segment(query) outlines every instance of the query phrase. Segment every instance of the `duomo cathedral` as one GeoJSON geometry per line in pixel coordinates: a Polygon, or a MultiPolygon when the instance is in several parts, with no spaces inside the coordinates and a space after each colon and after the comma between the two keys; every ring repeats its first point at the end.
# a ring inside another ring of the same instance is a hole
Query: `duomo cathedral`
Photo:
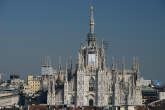
{"type": "Polygon", "coordinates": [[[132,69],[126,69],[123,61],[122,65],[122,69],[118,69],[113,57],[112,59],[112,63],[111,67],[107,67],[106,62],[105,54],[105,50],[103,42],[101,46],[99,46],[96,40],[96,37],[94,29],[94,25],[93,6],[91,6],[90,13],[90,28],[89,32],[87,36],[87,41],[85,46],[81,44],[78,54],[77,62],[74,68],[71,61],[67,64],[65,69],[63,69],[60,63],[58,69],[54,69],[50,64],[46,64],[41,67],[41,73],[43,78],[42,83],[42,87],[47,93],[47,105],[54,105],[67,104],[77,106],[97,106],[101,107],[110,105],[114,106],[127,105],[142,105],[142,98],[140,80],[140,76],[139,65],[136,61],[135,57],[132,65],[132,69]]]}

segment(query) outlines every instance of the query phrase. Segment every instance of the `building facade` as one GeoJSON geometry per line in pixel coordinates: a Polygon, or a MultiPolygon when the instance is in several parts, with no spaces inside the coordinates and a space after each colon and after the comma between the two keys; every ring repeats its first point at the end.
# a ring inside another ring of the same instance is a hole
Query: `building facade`
{"type": "Polygon", "coordinates": [[[20,96],[19,95],[17,91],[11,91],[13,90],[9,91],[10,90],[6,91],[2,90],[0,92],[0,107],[6,107],[11,106],[15,104],[15,105],[19,103],[20,96]]]}
{"type": "Polygon", "coordinates": [[[42,74],[43,78],[42,83],[42,88],[48,91],[47,94],[47,104],[52,105],[65,104],[69,104],[77,106],[106,106],[110,105],[114,106],[129,105],[142,105],[142,98],[140,80],[139,64],[137,64],[135,60],[132,66],[132,69],[128,70],[125,67],[124,61],[120,71],[115,63],[113,58],[112,63],[112,68],[107,67],[106,62],[104,47],[104,40],[100,48],[97,42],[94,28],[94,24],[93,7],[91,6],[90,26],[90,30],[87,36],[87,41],[86,45],[81,45],[78,53],[78,57],[77,64],[74,70],[72,67],[72,63],[67,64],[65,69],[61,69],[60,63],[58,69],[54,70],[53,71],[49,64],[48,68],[45,66],[42,67],[42,74]]]}
{"type": "Polygon", "coordinates": [[[24,85],[24,93],[29,94],[34,94],[40,90],[40,85],[41,77],[39,76],[28,75],[28,80],[27,78],[28,83],[24,85]]]}

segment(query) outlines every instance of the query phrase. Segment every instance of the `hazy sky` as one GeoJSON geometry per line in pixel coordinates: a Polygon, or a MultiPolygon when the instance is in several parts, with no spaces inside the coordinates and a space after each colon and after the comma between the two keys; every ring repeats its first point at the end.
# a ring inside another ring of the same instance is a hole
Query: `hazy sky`
{"type": "Polygon", "coordinates": [[[77,52],[80,46],[80,42],[86,40],[86,36],[89,31],[89,26],[90,4],[94,5],[94,14],[97,40],[100,42],[101,38],[110,42],[109,53],[109,57],[114,56],[119,60],[121,60],[122,56],[126,56],[127,68],[130,68],[133,56],[139,56],[140,62],[140,70],[145,79],[157,79],[165,82],[165,73],[164,71],[165,61],[165,1],[163,0],[93,0],[94,2],[87,0],[17,0],[0,0],[0,72],[14,72],[20,75],[24,78],[28,73],[35,74],[40,74],[41,59],[45,56],[51,56],[54,67],[57,67],[58,60],[58,56],[62,56],[64,62],[68,56],[73,56],[73,59],[76,60],[77,52]]]}

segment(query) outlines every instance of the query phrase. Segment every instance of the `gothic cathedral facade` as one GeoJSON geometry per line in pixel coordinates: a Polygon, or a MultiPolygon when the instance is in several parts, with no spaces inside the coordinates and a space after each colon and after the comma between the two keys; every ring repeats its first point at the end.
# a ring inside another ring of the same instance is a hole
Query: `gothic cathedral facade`
{"type": "Polygon", "coordinates": [[[47,94],[47,104],[52,105],[67,104],[77,106],[99,106],[101,107],[110,105],[114,106],[127,105],[142,105],[142,98],[140,80],[139,66],[135,61],[132,66],[132,69],[127,70],[124,63],[122,64],[122,68],[123,69],[119,70],[113,60],[112,67],[110,68],[107,67],[104,49],[104,40],[100,48],[96,41],[96,36],[94,30],[94,25],[93,6],[91,6],[90,26],[90,30],[87,37],[87,42],[85,46],[81,45],[78,54],[78,59],[77,64],[75,69],[72,68],[72,64],[66,65],[66,69],[61,69],[61,65],[59,63],[59,68],[52,70],[51,65],[42,67],[43,84],[43,88],[48,91],[47,94]]]}

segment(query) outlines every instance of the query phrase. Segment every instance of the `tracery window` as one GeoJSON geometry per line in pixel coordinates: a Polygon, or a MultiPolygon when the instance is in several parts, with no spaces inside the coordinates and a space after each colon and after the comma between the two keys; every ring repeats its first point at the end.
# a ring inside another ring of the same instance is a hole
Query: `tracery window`
{"type": "Polygon", "coordinates": [[[89,91],[95,91],[95,81],[93,77],[91,77],[89,81],[89,91]]]}

